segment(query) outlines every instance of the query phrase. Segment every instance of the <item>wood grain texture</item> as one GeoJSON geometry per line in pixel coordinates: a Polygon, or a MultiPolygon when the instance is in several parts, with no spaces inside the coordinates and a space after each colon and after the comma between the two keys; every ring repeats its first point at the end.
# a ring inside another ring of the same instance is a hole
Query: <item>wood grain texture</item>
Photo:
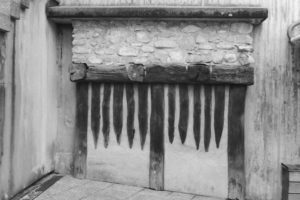
{"type": "Polygon", "coordinates": [[[164,190],[164,86],[162,85],[156,84],[151,86],[151,106],[150,129],[150,164],[149,185],[150,188],[156,190],[164,190]]]}
{"type": "Polygon", "coordinates": [[[131,148],[132,148],[134,138],[135,134],[134,121],[135,105],[134,94],[134,85],[132,84],[126,84],[126,90],[127,108],[127,135],[130,149],[131,148]]]}
{"type": "Polygon", "coordinates": [[[86,83],[80,83],[76,85],[76,129],[74,145],[74,151],[73,172],[73,176],[79,178],[85,178],[86,174],[86,169],[87,147],[87,135],[88,113],[88,84],[86,83]]]}
{"type": "Polygon", "coordinates": [[[111,91],[111,84],[105,83],[104,86],[103,98],[102,107],[102,115],[103,123],[102,130],[104,138],[104,147],[107,148],[109,143],[110,124],[110,109],[111,91]]]}
{"type": "Polygon", "coordinates": [[[212,86],[206,86],[208,85],[204,86],[205,102],[205,110],[204,129],[204,143],[205,151],[208,152],[210,144],[211,136],[211,116],[212,92],[212,86]]]}
{"type": "Polygon", "coordinates": [[[283,164],[282,165],[282,172],[281,176],[282,184],[282,195],[281,193],[282,200],[288,200],[289,188],[289,174],[288,167],[283,164]]]}
{"type": "Polygon", "coordinates": [[[143,149],[145,144],[148,128],[148,85],[144,84],[139,84],[138,87],[138,118],[139,122],[140,138],[141,148],[143,149]]]}
{"type": "Polygon", "coordinates": [[[151,83],[181,83],[192,84],[199,83],[210,84],[227,84],[252,85],[254,82],[254,68],[251,66],[238,66],[216,65],[213,66],[201,63],[192,63],[187,65],[172,63],[174,64],[150,64],[146,65],[138,64],[101,65],[95,66],[82,63],[73,63],[70,73],[71,80],[75,82],[83,81],[94,82],[122,82],[126,83],[128,82],[151,83]]]}
{"type": "MultiPolygon", "coordinates": [[[[4,136],[5,126],[4,128],[5,122],[5,107],[6,97],[5,78],[5,67],[6,51],[5,53],[6,47],[6,41],[5,43],[6,38],[4,34],[5,33],[0,33],[0,167],[1,169],[2,159],[2,158],[4,154],[4,136]]],[[[0,185],[1,187],[1,183],[0,185]]]]}
{"type": "Polygon", "coordinates": [[[194,137],[197,150],[199,149],[200,140],[201,134],[200,136],[201,126],[201,98],[200,100],[201,94],[201,86],[199,85],[194,85],[194,111],[193,115],[194,117],[193,125],[194,137]]]}
{"type": "Polygon", "coordinates": [[[91,107],[91,127],[93,135],[94,142],[95,148],[97,148],[99,135],[100,129],[100,92],[100,88],[101,84],[97,83],[92,83],[92,88],[91,107]]]}
{"type": "Polygon", "coordinates": [[[244,162],[245,157],[244,134],[244,116],[246,92],[247,88],[243,86],[230,86],[229,97],[228,120],[228,160],[229,192],[229,198],[236,199],[234,198],[241,199],[245,199],[245,186],[246,182],[245,177],[245,166],[244,162]]]}
{"type": "Polygon", "coordinates": [[[224,118],[225,100],[225,86],[216,86],[214,87],[215,93],[215,101],[214,120],[215,137],[215,141],[217,146],[218,149],[219,147],[222,136],[223,129],[224,123],[224,118]]]}
{"type": "Polygon", "coordinates": [[[208,7],[204,8],[201,6],[189,6],[185,7],[183,6],[179,7],[173,6],[175,7],[167,6],[169,7],[161,6],[163,7],[153,6],[154,7],[148,6],[145,7],[141,6],[137,7],[137,6],[104,7],[78,6],[56,6],[52,7],[47,7],[47,14],[48,18],[52,19],[57,22],[62,22],[66,23],[75,18],[77,19],[106,18],[132,18],[157,19],[155,18],[164,19],[177,19],[189,19],[187,20],[195,19],[199,20],[232,21],[238,21],[251,23],[255,24],[259,24],[267,18],[268,14],[268,10],[263,8],[245,7],[247,8],[229,7],[208,7]]]}
{"type": "Polygon", "coordinates": [[[175,108],[176,94],[176,85],[174,84],[172,84],[168,86],[168,130],[169,142],[172,144],[174,140],[175,122],[175,114],[176,106],[175,108]]]}
{"type": "Polygon", "coordinates": [[[123,126],[123,93],[124,85],[122,84],[114,84],[113,97],[113,123],[116,136],[118,144],[120,144],[121,135],[123,126]]]}
{"type": "Polygon", "coordinates": [[[189,101],[188,90],[188,86],[186,85],[179,85],[179,92],[180,110],[178,128],[180,137],[182,144],[184,144],[186,139],[187,133],[187,129],[189,118],[189,101]]]}
{"type": "Polygon", "coordinates": [[[5,110],[5,101],[6,97],[5,86],[4,84],[0,84],[0,168],[2,163],[2,158],[4,154],[4,134],[5,110]]]}

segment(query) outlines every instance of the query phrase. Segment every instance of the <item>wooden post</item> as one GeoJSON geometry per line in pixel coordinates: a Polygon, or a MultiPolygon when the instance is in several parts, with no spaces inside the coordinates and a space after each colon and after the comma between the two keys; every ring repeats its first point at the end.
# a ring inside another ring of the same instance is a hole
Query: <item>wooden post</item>
{"type": "Polygon", "coordinates": [[[151,87],[151,106],[150,131],[150,167],[149,186],[151,189],[160,190],[164,190],[164,86],[160,84],[152,84],[151,87]]]}
{"type": "Polygon", "coordinates": [[[229,96],[228,121],[228,176],[229,184],[228,182],[229,188],[229,199],[244,199],[245,193],[245,165],[244,156],[245,152],[244,141],[244,115],[245,103],[246,91],[247,87],[243,86],[231,86],[229,96]]]}
{"type": "Polygon", "coordinates": [[[86,170],[87,148],[87,136],[88,114],[88,84],[86,83],[78,83],[76,86],[76,126],[74,150],[73,172],[73,176],[77,178],[85,178],[86,176],[86,170]]]}

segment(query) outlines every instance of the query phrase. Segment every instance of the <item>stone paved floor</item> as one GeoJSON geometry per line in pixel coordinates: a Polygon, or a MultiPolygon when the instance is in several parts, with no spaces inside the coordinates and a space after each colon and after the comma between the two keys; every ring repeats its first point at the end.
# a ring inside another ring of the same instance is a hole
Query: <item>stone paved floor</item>
{"type": "Polygon", "coordinates": [[[65,176],[53,185],[38,197],[37,196],[36,200],[124,200],[187,200],[221,200],[219,199],[180,193],[165,191],[155,191],[143,188],[136,187],[116,184],[86,180],[80,180],[73,178],[69,176],[65,176]]]}

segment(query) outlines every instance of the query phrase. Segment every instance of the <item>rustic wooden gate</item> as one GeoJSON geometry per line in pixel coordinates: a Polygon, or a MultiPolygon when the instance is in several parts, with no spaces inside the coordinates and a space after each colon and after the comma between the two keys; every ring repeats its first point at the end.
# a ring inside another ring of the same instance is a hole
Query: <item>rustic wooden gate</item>
{"type": "Polygon", "coordinates": [[[171,65],[166,67],[158,65],[145,66],[139,65],[121,66],[111,70],[74,63],[71,72],[71,80],[77,81],[77,127],[78,141],[75,154],[74,174],[78,177],[86,177],[99,180],[149,187],[158,190],[171,190],[222,197],[243,195],[245,181],[244,172],[244,123],[243,118],[247,85],[253,84],[253,67],[243,67],[209,66],[201,64],[194,64],[189,66],[171,65]],[[105,83],[97,82],[98,79],[105,83]]]}

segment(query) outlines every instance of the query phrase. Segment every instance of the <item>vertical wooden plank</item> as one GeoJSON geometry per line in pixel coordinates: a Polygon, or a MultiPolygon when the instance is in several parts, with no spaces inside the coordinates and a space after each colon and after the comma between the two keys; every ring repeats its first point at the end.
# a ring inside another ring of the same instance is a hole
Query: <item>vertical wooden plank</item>
{"type": "Polygon", "coordinates": [[[139,124],[141,148],[142,148],[143,150],[146,139],[148,126],[148,85],[144,84],[139,84],[138,87],[138,118],[139,124]]]}
{"type": "Polygon", "coordinates": [[[86,174],[86,169],[87,147],[87,135],[88,113],[88,84],[86,83],[78,83],[76,86],[76,128],[74,148],[74,153],[73,172],[73,176],[77,178],[85,178],[86,174]]]}
{"type": "Polygon", "coordinates": [[[174,139],[174,133],[175,125],[174,127],[175,117],[175,101],[176,89],[176,85],[174,84],[168,86],[168,120],[168,130],[169,142],[172,143],[173,143],[174,139]]]}
{"type": "Polygon", "coordinates": [[[150,165],[149,186],[151,189],[160,190],[164,190],[164,86],[159,84],[152,84],[151,87],[151,106],[150,129],[150,165]]]}
{"type": "Polygon", "coordinates": [[[113,99],[113,123],[116,136],[118,144],[120,144],[120,141],[123,124],[123,91],[124,85],[122,84],[114,84],[113,99]]]}
{"type": "Polygon", "coordinates": [[[222,135],[224,122],[224,118],[225,100],[225,86],[224,86],[218,85],[220,86],[215,86],[215,101],[214,120],[215,138],[217,148],[219,148],[220,143],[222,135]]]}
{"type": "Polygon", "coordinates": [[[194,85],[194,121],[193,125],[194,137],[197,150],[199,149],[200,140],[201,116],[201,98],[200,100],[201,86],[199,85],[194,85]]]}
{"type": "Polygon", "coordinates": [[[179,122],[178,126],[180,137],[182,143],[183,145],[186,139],[188,122],[189,114],[189,104],[188,89],[188,85],[183,84],[179,86],[179,92],[180,110],[179,122]]]}
{"type": "Polygon", "coordinates": [[[134,94],[134,85],[132,84],[126,84],[126,90],[127,108],[127,133],[129,145],[130,148],[132,148],[134,136],[135,135],[134,122],[135,105],[134,94]]]}
{"type": "Polygon", "coordinates": [[[103,125],[102,130],[104,138],[104,147],[107,148],[108,146],[109,141],[110,123],[110,113],[109,115],[110,108],[110,104],[111,88],[111,84],[105,83],[104,86],[103,100],[102,107],[103,125]]]}
{"type": "Polygon", "coordinates": [[[2,157],[4,154],[4,129],[5,111],[5,101],[6,97],[5,86],[5,57],[6,53],[5,52],[6,48],[5,41],[6,37],[5,37],[4,33],[0,33],[0,168],[1,170],[2,157]]]}
{"type": "Polygon", "coordinates": [[[212,86],[208,85],[206,85],[204,86],[205,100],[205,116],[204,133],[204,141],[205,151],[208,152],[210,143],[211,135],[211,109],[212,91],[212,86]]]}
{"type": "Polygon", "coordinates": [[[244,146],[244,111],[245,107],[246,87],[244,86],[231,86],[229,96],[228,121],[228,164],[229,198],[234,199],[244,199],[245,191],[245,172],[244,157],[245,153],[244,146]]]}
{"type": "Polygon", "coordinates": [[[290,200],[288,199],[289,187],[289,174],[288,167],[283,164],[282,165],[282,172],[281,176],[282,184],[282,200],[290,200]]]}
{"type": "Polygon", "coordinates": [[[4,154],[4,130],[5,114],[5,97],[6,99],[5,90],[5,84],[1,84],[0,82],[0,170],[1,168],[2,161],[2,157],[4,154]]]}
{"type": "Polygon", "coordinates": [[[93,135],[94,143],[96,149],[97,147],[98,142],[100,127],[100,88],[101,84],[99,83],[92,83],[92,90],[91,109],[91,127],[93,135]]]}

